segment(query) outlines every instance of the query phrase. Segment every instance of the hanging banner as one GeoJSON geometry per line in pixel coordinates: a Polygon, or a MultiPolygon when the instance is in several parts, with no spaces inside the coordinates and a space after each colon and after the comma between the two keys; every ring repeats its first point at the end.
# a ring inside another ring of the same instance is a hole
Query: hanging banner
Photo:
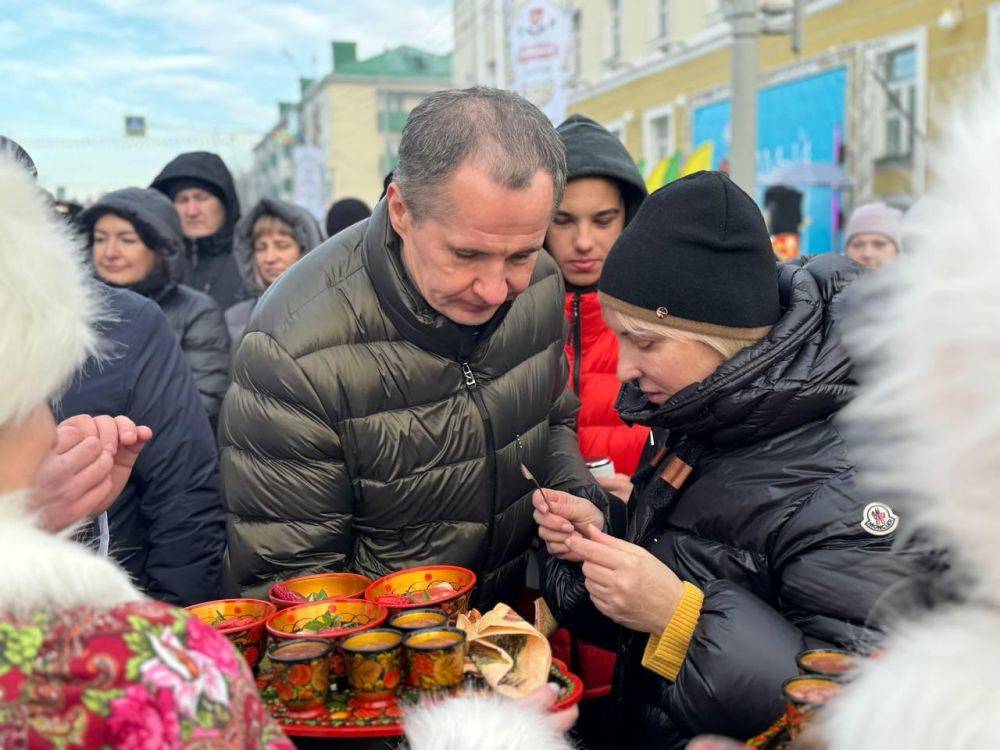
{"type": "Polygon", "coordinates": [[[326,168],[322,151],[317,147],[302,145],[296,145],[293,150],[294,174],[294,202],[307,210],[318,220],[323,221],[326,211],[326,186],[325,182],[326,168]]]}
{"type": "MultiPolygon", "coordinates": [[[[757,182],[759,187],[758,202],[765,203],[763,191],[776,186],[798,189],[804,194],[801,200],[802,222],[799,240],[801,253],[811,255],[839,251],[841,247],[839,220],[839,192],[849,186],[839,162],[846,108],[847,70],[843,66],[809,74],[759,89],[758,96],[757,182]]],[[[692,120],[693,143],[711,142],[714,146],[711,169],[726,169],[731,143],[731,106],[728,99],[694,109],[692,120]]]]}
{"type": "Polygon", "coordinates": [[[568,83],[573,44],[570,13],[563,3],[553,0],[527,0],[519,5],[515,4],[509,27],[510,53],[509,64],[511,89],[538,106],[556,126],[565,119],[568,102],[568,83]]]}

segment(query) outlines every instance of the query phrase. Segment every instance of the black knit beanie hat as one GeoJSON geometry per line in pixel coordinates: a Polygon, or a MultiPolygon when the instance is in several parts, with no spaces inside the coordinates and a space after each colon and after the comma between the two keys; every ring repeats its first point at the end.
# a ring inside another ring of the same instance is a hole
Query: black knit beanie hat
{"type": "Polygon", "coordinates": [[[698,172],[666,185],[650,195],[610,251],[599,282],[601,305],[644,321],[690,332],[732,339],[757,339],[763,337],[780,316],[777,267],[770,240],[761,212],[753,200],[721,172],[698,172]]]}
{"type": "Polygon", "coordinates": [[[364,202],[356,198],[344,198],[333,203],[326,214],[326,224],[327,236],[331,237],[348,227],[370,216],[372,212],[364,202]]]}

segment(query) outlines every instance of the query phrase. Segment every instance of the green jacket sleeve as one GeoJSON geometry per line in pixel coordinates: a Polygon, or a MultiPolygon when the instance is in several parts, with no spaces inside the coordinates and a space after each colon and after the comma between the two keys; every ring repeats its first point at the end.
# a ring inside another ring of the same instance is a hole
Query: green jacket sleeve
{"type": "Polygon", "coordinates": [[[220,426],[221,461],[227,513],[228,552],[226,562],[226,583],[244,596],[264,596],[269,582],[318,570],[346,569],[351,556],[353,490],[345,465],[334,415],[328,415],[316,391],[296,361],[272,337],[262,332],[251,332],[243,338],[234,366],[234,378],[224,401],[220,426]]]}

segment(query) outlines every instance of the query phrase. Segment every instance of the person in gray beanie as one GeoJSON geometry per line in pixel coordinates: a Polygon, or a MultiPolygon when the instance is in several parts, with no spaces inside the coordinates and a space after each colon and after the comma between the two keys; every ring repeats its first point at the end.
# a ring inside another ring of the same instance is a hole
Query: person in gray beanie
{"type": "Polygon", "coordinates": [[[870,270],[876,270],[899,254],[902,249],[901,233],[903,212],[882,202],[871,202],[857,207],[850,216],[845,233],[845,255],[870,270]]]}

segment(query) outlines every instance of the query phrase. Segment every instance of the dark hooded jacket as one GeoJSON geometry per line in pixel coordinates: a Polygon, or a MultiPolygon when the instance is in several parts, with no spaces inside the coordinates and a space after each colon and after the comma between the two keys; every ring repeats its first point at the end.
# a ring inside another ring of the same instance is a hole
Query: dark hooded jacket
{"type": "Polygon", "coordinates": [[[123,415],[153,430],[153,440],[141,451],[125,488],[108,510],[110,529],[109,554],[126,569],[137,585],[152,598],[183,605],[214,599],[218,594],[220,568],[225,547],[225,521],[215,440],[186,361],[165,316],[154,302],[127,290],[104,287],[109,317],[99,328],[105,347],[100,360],[88,360],[56,404],[60,419],[79,414],[123,415]]]}
{"type": "Polygon", "coordinates": [[[79,221],[87,235],[92,237],[94,225],[103,214],[112,213],[130,222],[136,229],[145,244],[160,256],[161,261],[148,277],[129,288],[155,301],[165,313],[190,365],[203,405],[212,425],[216,422],[228,382],[230,349],[229,336],[219,307],[212,298],[181,283],[185,270],[184,241],[177,213],[171,201],[153,189],[126,188],[106,195],[80,215],[79,221]]]}
{"type": "Polygon", "coordinates": [[[222,159],[218,155],[208,152],[188,152],[180,155],[166,165],[150,186],[171,198],[191,180],[199,181],[213,188],[213,192],[221,196],[226,212],[226,219],[221,229],[212,236],[192,240],[184,238],[187,263],[183,283],[192,288],[210,295],[223,311],[247,296],[232,254],[234,228],[240,216],[240,207],[232,176],[222,159]]]}
{"type": "Polygon", "coordinates": [[[662,463],[651,469],[649,450],[635,478],[635,490],[628,505],[612,501],[608,520],[613,535],[641,544],[682,579],[700,587],[706,598],[675,683],[641,665],[649,636],[618,627],[597,612],[584,589],[580,566],[547,557],[543,565],[544,592],[558,619],[605,643],[617,643],[619,655],[614,688],[625,745],[638,747],[679,748],[692,736],[706,732],[748,739],[766,728],[783,713],[782,681],[796,674],[795,654],[807,647],[871,645],[880,627],[875,605],[890,591],[905,584],[918,565],[913,554],[893,551],[895,530],[876,536],[862,526],[870,498],[859,493],[853,463],[833,418],[855,391],[851,365],[838,334],[844,290],[861,268],[840,256],[823,256],[804,265],[788,264],[779,271],[782,317],[762,341],[725,362],[708,379],[685,388],[659,407],[648,401],[635,382],[623,388],[617,407],[625,420],[655,427],[656,451],[668,446],[662,463]],[[662,507],[655,504],[667,484],[659,476],[673,453],[697,446],[703,450],[686,482],[662,507]]]}
{"type": "Polygon", "coordinates": [[[233,248],[233,254],[248,298],[225,310],[225,318],[234,351],[238,346],[259,297],[264,291],[255,274],[252,263],[253,253],[253,227],[257,220],[265,214],[279,218],[292,228],[295,241],[299,246],[303,256],[321,243],[323,238],[318,222],[307,210],[293,203],[268,198],[264,198],[239,221],[236,227],[233,248]]]}
{"type": "Polygon", "coordinates": [[[271,581],[318,570],[353,570],[374,577],[415,565],[449,563],[471,568],[480,576],[475,597],[488,609],[500,600],[513,601],[524,585],[526,566],[537,529],[532,519],[531,484],[518,471],[519,458],[547,486],[600,495],[580,457],[573,425],[578,402],[567,388],[563,351],[562,282],[552,258],[540,254],[529,287],[479,328],[457,325],[428,306],[410,281],[401,259],[401,240],[391,228],[386,201],[381,201],[370,218],[336,235],[289,269],[262,298],[238,351],[219,426],[229,531],[228,570],[240,592],[258,596],[271,581]]]}
{"type": "MultiPolygon", "coordinates": [[[[632,474],[648,438],[648,430],[640,426],[630,427],[622,422],[614,408],[620,385],[617,379],[618,344],[614,334],[603,320],[596,287],[580,288],[567,284],[565,310],[569,324],[566,352],[570,368],[570,385],[581,401],[578,425],[580,447],[584,457],[610,457],[619,473],[632,474]]],[[[625,226],[631,220],[646,197],[645,184],[633,160],[619,139],[593,120],[578,114],[572,116],[559,126],[558,131],[566,149],[567,181],[589,177],[608,178],[618,184],[625,206],[625,226]]]]}

